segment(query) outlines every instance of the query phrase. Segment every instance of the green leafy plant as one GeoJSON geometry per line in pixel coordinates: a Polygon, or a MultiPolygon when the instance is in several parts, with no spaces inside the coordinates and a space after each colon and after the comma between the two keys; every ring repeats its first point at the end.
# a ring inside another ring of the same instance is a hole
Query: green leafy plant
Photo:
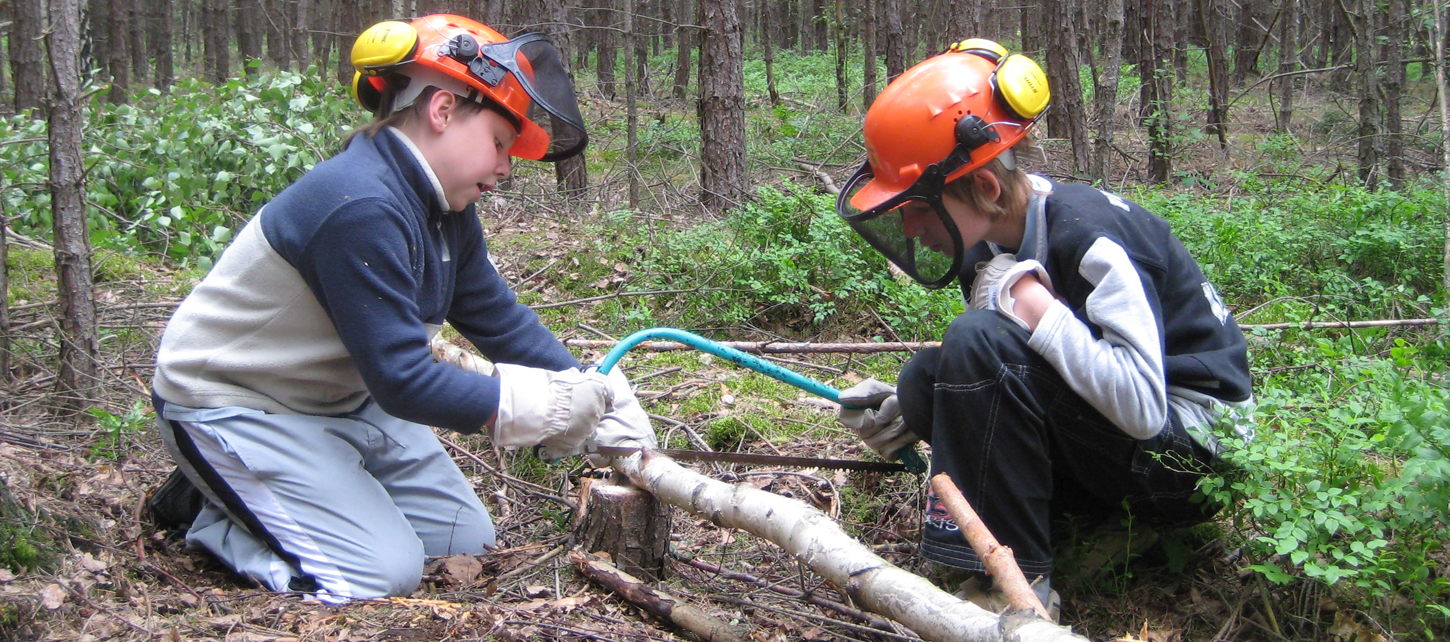
{"type": "Polygon", "coordinates": [[[137,400],[123,414],[117,415],[101,408],[92,408],[87,411],[96,419],[101,430],[92,446],[91,453],[92,457],[114,460],[121,458],[129,451],[136,436],[155,421],[154,414],[149,407],[149,403],[143,400],[137,400]]]}

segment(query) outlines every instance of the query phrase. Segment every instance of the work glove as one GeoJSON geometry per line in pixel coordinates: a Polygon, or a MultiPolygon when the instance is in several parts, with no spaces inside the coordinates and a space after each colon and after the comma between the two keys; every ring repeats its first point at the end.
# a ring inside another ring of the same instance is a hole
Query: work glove
{"type": "Polygon", "coordinates": [[[895,387],[872,378],[839,392],[838,399],[842,405],[838,413],[838,421],[853,430],[864,443],[888,460],[894,460],[900,450],[918,441],[918,436],[907,428],[902,417],[895,387]],[[860,407],[849,409],[847,405],[860,407]]]}
{"type": "MultiPolygon", "coordinates": [[[[622,369],[616,365],[607,375],[613,395],[612,409],[603,416],[595,433],[595,443],[600,446],[645,447],[652,449],[657,447],[656,434],[648,416],[643,409],[622,369]]],[[[596,455],[590,460],[597,468],[606,465],[611,458],[596,455]]],[[[592,366],[585,371],[595,371],[598,366],[592,366]]]]}
{"type": "Polygon", "coordinates": [[[554,371],[511,364],[499,363],[494,365],[500,384],[500,401],[493,431],[493,442],[499,447],[517,447],[538,445],[543,453],[569,453],[574,451],[591,436],[613,403],[613,383],[603,374],[582,372],[576,368],[554,371]]]}
{"type": "Polygon", "coordinates": [[[1051,292],[1052,288],[1050,279],[1044,267],[1036,260],[1017,261],[1014,254],[1004,253],[995,256],[991,261],[979,263],[977,267],[977,275],[972,284],[970,305],[971,309],[997,310],[1024,329],[1031,330],[1027,323],[1014,313],[1015,301],[1010,292],[1011,288],[1025,275],[1032,274],[1051,292]]]}

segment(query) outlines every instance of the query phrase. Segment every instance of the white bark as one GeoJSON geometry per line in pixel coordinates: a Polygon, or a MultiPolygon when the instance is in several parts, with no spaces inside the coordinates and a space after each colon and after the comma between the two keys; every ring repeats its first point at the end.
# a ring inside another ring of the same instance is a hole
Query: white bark
{"type": "Polygon", "coordinates": [[[925,579],[894,566],[845,533],[834,520],[807,504],[760,490],[748,484],[731,486],[685,469],[663,455],[648,453],[615,460],[614,465],[637,485],[652,492],[663,501],[705,517],[720,526],[744,530],[777,544],[829,581],[845,589],[860,606],[899,622],[930,641],[1008,641],[1041,642],[1064,640],[1086,640],[1065,628],[1028,614],[999,616],[943,592],[925,579]]]}

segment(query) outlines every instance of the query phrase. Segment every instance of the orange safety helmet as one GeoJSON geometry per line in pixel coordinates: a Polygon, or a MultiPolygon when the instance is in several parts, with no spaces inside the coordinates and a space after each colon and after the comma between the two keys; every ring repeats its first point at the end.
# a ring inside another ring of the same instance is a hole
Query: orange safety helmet
{"type": "Polygon", "coordinates": [[[434,14],[408,22],[390,21],[374,24],[357,38],[350,56],[355,69],[351,92],[361,105],[377,114],[383,107],[383,94],[391,88],[393,97],[387,116],[411,105],[426,86],[438,87],[479,103],[498,106],[510,115],[520,135],[508,152],[515,157],[554,162],[580,153],[587,144],[587,135],[571,81],[564,68],[562,54],[542,35],[529,32],[511,40],[480,22],[454,15],[434,14]]]}
{"type": "Polygon", "coordinates": [[[1025,137],[1049,107],[1050,94],[1045,73],[1032,59],[1020,54],[1010,55],[1003,45],[984,39],[969,39],[958,43],[902,73],[876,99],[868,111],[863,127],[868,159],[838,194],[837,212],[872,245],[913,278],[930,287],[943,287],[959,274],[964,250],[957,228],[940,203],[942,187],[998,157],[1010,168],[1016,168],[1011,148],[1025,137]],[[913,200],[931,203],[954,241],[953,256],[947,257],[918,246],[918,240],[903,235],[900,208],[913,200]]]}

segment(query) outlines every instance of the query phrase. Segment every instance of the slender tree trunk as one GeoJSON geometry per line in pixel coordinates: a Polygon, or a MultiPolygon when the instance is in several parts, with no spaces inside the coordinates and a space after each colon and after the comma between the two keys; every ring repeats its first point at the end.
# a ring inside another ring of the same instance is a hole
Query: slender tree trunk
{"type": "Polygon", "coordinates": [[[700,65],[698,116],[702,140],[701,158],[702,206],[711,211],[718,212],[743,202],[748,192],[746,169],[742,37],[739,16],[740,0],[698,0],[704,17],[700,65]]]}
{"type": "Polygon", "coordinates": [[[305,71],[316,57],[312,55],[313,48],[309,46],[309,36],[314,20],[312,13],[317,4],[317,0],[296,0],[295,18],[296,22],[293,31],[292,51],[299,71],[305,71]]]}
{"type": "Polygon", "coordinates": [[[1222,151],[1227,151],[1226,129],[1227,125],[1226,104],[1229,80],[1223,43],[1225,36],[1224,0],[1198,0],[1198,10],[1206,43],[1205,50],[1208,68],[1210,89],[1209,93],[1210,105],[1205,132],[1217,136],[1222,151]]]}
{"type": "Polygon", "coordinates": [[[834,0],[834,20],[832,25],[833,29],[835,46],[835,73],[838,104],[838,110],[844,112],[847,106],[849,81],[846,71],[847,48],[846,29],[844,21],[844,0],[834,0]]]}
{"type": "Polygon", "coordinates": [[[11,380],[10,371],[11,364],[10,349],[8,286],[8,221],[4,205],[4,200],[0,198],[0,388],[7,388],[11,380]]]}
{"type": "Polygon", "coordinates": [[[1072,152],[1074,170],[1083,170],[1090,167],[1088,137],[1085,125],[1076,36],[1076,3],[1069,0],[1050,0],[1042,7],[1047,19],[1047,46],[1046,67],[1049,85],[1053,88],[1054,107],[1048,116],[1050,136],[1068,139],[1072,152]]]}
{"type": "Polygon", "coordinates": [[[259,0],[236,0],[236,27],[239,57],[245,76],[255,76],[260,70],[253,66],[252,62],[261,60],[263,53],[262,21],[264,13],[259,0]]]}
{"type": "MultiPolygon", "coordinates": [[[[1447,96],[1446,54],[1445,50],[1447,37],[1445,21],[1440,0],[1432,0],[1431,7],[1434,14],[1435,65],[1435,76],[1441,122],[1443,155],[1442,156],[1442,200],[1446,203],[1450,203],[1450,100],[1447,96]]],[[[1444,269],[1442,285],[1446,292],[1450,292],[1450,207],[1445,212],[1445,234],[1443,263],[1444,269]]]]}
{"type": "Polygon", "coordinates": [[[217,84],[225,83],[230,78],[230,36],[231,30],[230,2],[226,0],[204,0],[203,31],[207,74],[212,81],[217,84]]]}
{"type": "Polygon", "coordinates": [[[1267,13],[1265,5],[1266,0],[1241,0],[1235,50],[1234,49],[1232,78],[1234,86],[1242,86],[1249,75],[1259,75],[1258,62],[1266,26],[1267,13]]]}
{"type": "MultiPolygon", "coordinates": [[[[582,153],[555,163],[556,188],[568,201],[577,203],[586,196],[589,184],[586,155],[582,153]]],[[[546,0],[545,9],[552,25],[548,30],[548,35],[562,53],[572,51],[573,22],[572,11],[577,0],[546,0]]],[[[570,55],[563,53],[561,62],[567,65],[570,55]]],[[[627,63],[625,72],[627,77],[631,74],[627,63]]],[[[633,164],[631,160],[631,176],[633,179],[633,164]]],[[[633,140],[629,147],[633,154],[633,140]]],[[[572,70],[567,70],[573,78],[572,70]]],[[[627,55],[630,48],[626,47],[627,55]]]]}
{"type": "Polygon", "coordinates": [[[51,70],[52,88],[48,121],[49,128],[51,209],[53,220],[53,240],[60,328],[60,361],[56,389],[67,404],[78,409],[87,405],[95,388],[98,341],[85,196],[82,139],[84,116],[80,102],[80,9],[78,0],[51,0],[49,26],[46,37],[51,70]]]}
{"type": "Polygon", "coordinates": [[[614,9],[616,0],[602,0],[599,6],[600,26],[607,27],[594,33],[597,45],[596,76],[599,87],[605,96],[614,101],[617,95],[616,82],[617,46],[617,37],[615,31],[617,27],[617,15],[614,9]]]}
{"type": "Polygon", "coordinates": [[[1355,7],[1355,12],[1351,13],[1343,3],[1338,4],[1345,19],[1351,26],[1355,37],[1354,70],[1358,83],[1358,177],[1365,186],[1374,186],[1382,179],[1379,170],[1381,141],[1379,128],[1380,116],[1379,106],[1383,98],[1374,59],[1375,45],[1370,13],[1375,7],[1374,0],[1364,0],[1355,7]]]}
{"type": "MultiPolygon", "coordinates": [[[[767,84],[767,90],[770,101],[773,106],[780,105],[781,99],[775,82],[774,63],[774,50],[773,39],[763,25],[762,30],[762,43],[764,47],[764,60],[767,84]]],[[[763,6],[760,12],[762,21],[770,21],[770,12],[763,6]]]]}
{"type": "MultiPolygon", "coordinates": [[[[696,37],[696,30],[689,26],[681,26],[676,29],[676,41],[677,45],[672,94],[677,99],[686,99],[691,68],[691,53],[695,49],[696,37]]],[[[678,6],[678,14],[682,22],[689,21],[698,24],[699,20],[691,0],[683,0],[678,6]]]]}
{"type": "Polygon", "coordinates": [[[902,73],[906,67],[906,49],[905,36],[902,21],[902,0],[882,0],[882,12],[884,20],[885,56],[888,83],[902,73]]]}
{"type": "MultiPolygon", "coordinates": [[[[1277,74],[1287,74],[1297,70],[1299,33],[1299,0],[1282,0],[1278,25],[1279,45],[1277,74]]],[[[1283,133],[1290,133],[1294,108],[1294,91],[1295,81],[1291,75],[1274,80],[1274,93],[1277,97],[1276,130],[1283,133]]]]}
{"type": "Polygon", "coordinates": [[[1406,0],[1388,0],[1386,6],[1386,27],[1383,39],[1385,71],[1383,90],[1384,153],[1386,161],[1386,175],[1393,189],[1402,189],[1406,180],[1402,136],[1401,98],[1405,82],[1405,65],[1403,61],[1403,47],[1408,35],[1406,28],[1406,0]]]}
{"type": "Polygon", "coordinates": [[[876,96],[878,79],[877,64],[876,12],[878,7],[877,3],[872,0],[860,0],[860,30],[863,49],[863,63],[862,114],[868,111],[876,96]]]}
{"type": "Polygon", "coordinates": [[[150,0],[144,4],[148,12],[148,39],[147,46],[155,65],[155,87],[163,91],[168,90],[175,78],[174,66],[172,28],[173,10],[172,0],[150,0]]]}
{"type": "Polygon", "coordinates": [[[1150,181],[1157,183],[1167,182],[1172,172],[1172,70],[1170,65],[1172,61],[1175,23],[1173,8],[1167,0],[1152,0],[1141,11],[1142,53],[1146,56],[1138,65],[1142,80],[1140,92],[1149,144],[1148,171],[1150,181]]]}
{"type": "Polygon", "coordinates": [[[98,63],[103,67],[110,78],[110,89],[107,93],[107,100],[113,104],[125,104],[128,98],[130,57],[127,48],[129,41],[129,0],[94,0],[92,17],[92,37],[97,39],[95,54],[98,63]],[[100,40],[100,35],[104,35],[104,40],[100,40]]]}
{"type": "Polygon", "coordinates": [[[1102,7],[1102,18],[1101,61],[1096,78],[1095,93],[1095,116],[1096,134],[1093,163],[1091,174],[1095,181],[1104,186],[1109,182],[1110,154],[1113,142],[1115,114],[1124,35],[1124,0],[1104,0],[1102,7]]]}
{"type": "Polygon", "coordinates": [[[147,26],[145,21],[147,10],[141,0],[126,0],[128,35],[129,39],[127,49],[131,58],[131,81],[139,85],[145,82],[149,72],[149,59],[146,41],[147,26]]]}
{"type": "Polygon", "coordinates": [[[623,0],[623,19],[626,80],[625,84],[627,133],[627,150],[626,159],[628,176],[628,205],[633,211],[639,208],[639,181],[637,167],[637,130],[638,124],[635,73],[636,40],[637,36],[634,32],[634,0],[623,0]]]}

